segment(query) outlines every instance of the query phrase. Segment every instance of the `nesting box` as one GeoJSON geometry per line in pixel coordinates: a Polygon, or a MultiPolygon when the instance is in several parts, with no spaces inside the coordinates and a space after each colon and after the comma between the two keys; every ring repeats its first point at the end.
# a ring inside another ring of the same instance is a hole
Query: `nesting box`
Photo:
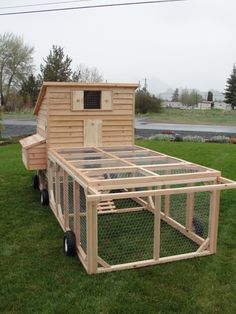
{"type": "Polygon", "coordinates": [[[47,82],[42,87],[34,112],[37,116],[37,134],[21,140],[23,161],[27,169],[39,172],[33,180],[34,187],[40,186],[42,205],[50,205],[53,212],[64,232],[64,251],[67,256],[77,254],[83,266],[89,274],[140,267],[212,254],[216,252],[220,191],[236,187],[235,182],[222,177],[219,171],[134,145],[134,109],[136,84],[90,84],[47,82]]]}

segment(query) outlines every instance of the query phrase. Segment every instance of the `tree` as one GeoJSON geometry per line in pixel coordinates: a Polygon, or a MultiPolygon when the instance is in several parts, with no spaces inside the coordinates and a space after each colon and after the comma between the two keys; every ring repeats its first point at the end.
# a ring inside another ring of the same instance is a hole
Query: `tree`
{"type": "Polygon", "coordinates": [[[18,88],[21,83],[25,78],[33,69],[33,60],[32,56],[34,49],[28,45],[24,44],[23,38],[15,35],[11,33],[6,33],[0,36],[0,91],[1,105],[6,107],[8,100],[10,91],[12,86],[18,88]]]}
{"type": "Polygon", "coordinates": [[[161,99],[156,97],[155,95],[151,95],[146,89],[147,88],[144,88],[137,91],[135,97],[135,107],[136,113],[139,113],[144,114],[148,112],[154,112],[156,113],[161,111],[161,99]]]}
{"type": "Polygon", "coordinates": [[[208,90],[207,101],[212,102],[213,100],[213,94],[210,90],[209,92],[208,90]]]}
{"type": "Polygon", "coordinates": [[[198,104],[201,100],[202,102],[202,97],[198,92],[198,91],[193,89],[193,90],[184,89],[182,92],[181,96],[181,100],[182,104],[187,105],[193,105],[198,104]]]}
{"type": "Polygon", "coordinates": [[[44,59],[45,65],[41,64],[40,66],[41,76],[42,81],[71,81],[71,77],[72,73],[71,65],[72,59],[67,55],[65,56],[64,50],[62,47],[53,45],[48,56],[44,59]]]}
{"type": "Polygon", "coordinates": [[[99,73],[97,68],[96,67],[92,67],[90,68],[82,64],[80,64],[77,68],[75,72],[73,73],[72,80],[75,81],[79,82],[88,83],[103,82],[103,78],[102,74],[99,73]]]}
{"type": "Polygon", "coordinates": [[[41,82],[40,78],[38,77],[36,77],[32,74],[25,79],[21,85],[21,87],[20,94],[21,94],[23,98],[24,104],[30,106],[28,107],[33,107],[37,99],[37,97],[39,93],[41,82]]]}
{"type": "Polygon", "coordinates": [[[236,108],[236,68],[235,64],[234,64],[232,72],[230,76],[227,80],[225,91],[224,96],[225,94],[225,101],[227,104],[231,104],[232,109],[234,109],[235,106],[236,108]]]}
{"type": "Polygon", "coordinates": [[[0,104],[0,141],[2,137],[2,109],[0,104]]]}
{"type": "Polygon", "coordinates": [[[176,88],[172,96],[172,100],[170,101],[174,102],[178,102],[179,100],[179,92],[178,88],[176,88]]]}

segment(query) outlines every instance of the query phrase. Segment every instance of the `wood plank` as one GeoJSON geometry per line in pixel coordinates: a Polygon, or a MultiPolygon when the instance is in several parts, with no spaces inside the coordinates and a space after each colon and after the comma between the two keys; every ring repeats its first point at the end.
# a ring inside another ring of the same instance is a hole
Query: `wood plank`
{"type": "Polygon", "coordinates": [[[74,179],[73,182],[73,189],[74,193],[73,195],[74,213],[74,229],[76,241],[76,245],[77,247],[80,246],[80,214],[79,216],[80,210],[80,188],[78,182],[77,183],[74,179]]]}
{"type": "Polygon", "coordinates": [[[110,90],[106,90],[108,91],[102,91],[101,96],[101,109],[104,110],[113,110],[113,92],[110,90]]]}
{"type": "Polygon", "coordinates": [[[90,202],[86,201],[87,214],[86,218],[87,242],[87,255],[88,265],[87,263],[88,268],[87,270],[89,274],[92,274],[97,272],[97,260],[98,256],[97,235],[97,204],[94,202],[90,202]]]}
{"type": "Polygon", "coordinates": [[[97,147],[98,146],[102,146],[102,121],[100,120],[86,120],[84,126],[84,146],[93,146],[97,147]]]}
{"type": "Polygon", "coordinates": [[[161,196],[156,195],[155,197],[154,216],[154,231],[153,250],[153,259],[158,261],[160,257],[160,229],[161,209],[161,196]]]}
{"type": "Polygon", "coordinates": [[[57,139],[56,138],[62,139],[71,138],[77,138],[75,139],[81,138],[81,142],[83,139],[83,133],[82,129],[81,131],[73,132],[72,130],[69,132],[51,132],[50,139],[51,142],[53,138],[57,139]]]}
{"type": "Polygon", "coordinates": [[[209,229],[208,233],[210,240],[209,246],[210,248],[210,252],[212,253],[216,253],[217,244],[218,230],[219,211],[220,197],[220,191],[218,190],[214,190],[211,192],[210,199],[210,210],[209,225],[209,229]]]}

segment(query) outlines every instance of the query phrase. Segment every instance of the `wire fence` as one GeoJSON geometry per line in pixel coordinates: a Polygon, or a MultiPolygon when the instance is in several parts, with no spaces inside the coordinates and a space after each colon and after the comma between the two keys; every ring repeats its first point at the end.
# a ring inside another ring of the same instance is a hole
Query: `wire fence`
{"type": "MultiPolygon", "coordinates": [[[[155,191],[152,196],[148,197],[142,197],[113,199],[99,202],[95,208],[97,217],[97,227],[94,231],[95,233],[97,229],[97,238],[98,256],[109,265],[115,265],[150,260],[154,259],[154,254],[155,246],[157,242],[155,236],[159,237],[158,241],[159,249],[159,258],[179,255],[187,253],[196,252],[203,241],[209,236],[208,231],[209,227],[211,192],[183,193],[179,194],[163,195],[160,196],[160,216],[159,233],[155,233],[155,211],[157,210],[155,206],[155,191]]],[[[77,183],[79,192],[75,193],[75,183],[74,179],[59,167],[53,166],[51,169],[52,193],[57,204],[60,208],[63,222],[70,230],[74,231],[76,236],[79,240],[79,245],[86,255],[89,249],[87,236],[88,226],[91,222],[88,220],[87,209],[86,192],[82,186],[77,183]],[[75,217],[78,217],[78,221],[75,221],[75,217]]],[[[142,173],[136,172],[125,172],[115,175],[111,172],[107,175],[107,179],[128,178],[142,175],[142,173]]],[[[117,189],[106,190],[105,193],[117,193],[127,192],[127,190],[117,189]]],[[[133,191],[145,190],[158,187],[135,188],[133,191]]],[[[187,184],[175,185],[170,187],[186,187],[187,184]]],[[[162,186],[163,190],[171,186],[162,186]]]]}

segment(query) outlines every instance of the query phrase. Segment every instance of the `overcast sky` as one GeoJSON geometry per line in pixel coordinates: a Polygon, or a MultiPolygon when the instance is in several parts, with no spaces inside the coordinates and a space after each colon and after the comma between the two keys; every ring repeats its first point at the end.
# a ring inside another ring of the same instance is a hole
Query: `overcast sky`
{"type": "MultiPolygon", "coordinates": [[[[34,59],[37,69],[47,55],[53,44],[63,46],[65,51],[73,60],[73,67],[81,63],[91,66],[96,66],[106,80],[110,82],[137,82],[146,78],[149,86],[160,92],[169,87],[173,88],[180,87],[195,88],[205,91],[213,88],[223,91],[225,87],[225,83],[232,70],[233,65],[236,61],[236,0],[188,0],[181,2],[165,3],[111,8],[68,11],[22,15],[0,16],[0,33],[9,32],[23,36],[25,42],[35,47],[34,59]]],[[[63,1],[64,0],[0,0],[0,7],[4,6],[63,1]]],[[[83,1],[76,3],[68,3],[56,7],[82,6],[103,3],[109,3],[132,2],[132,0],[99,0],[83,1]]],[[[21,10],[21,9],[1,9],[0,13],[21,10]]],[[[24,9],[39,9],[44,7],[23,8],[24,9]]]]}

